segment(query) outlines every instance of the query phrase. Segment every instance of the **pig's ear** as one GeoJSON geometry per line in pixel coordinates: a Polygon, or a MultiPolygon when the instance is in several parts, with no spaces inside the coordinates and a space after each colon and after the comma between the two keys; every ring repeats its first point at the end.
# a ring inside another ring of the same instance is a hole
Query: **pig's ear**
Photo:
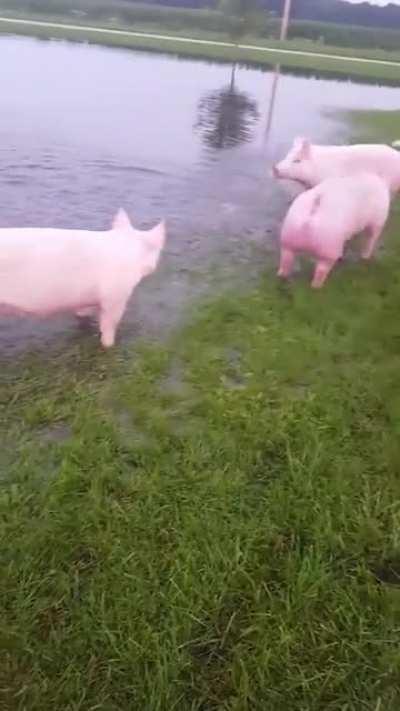
{"type": "Polygon", "coordinates": [[[124,209],[120,208],[116,214],[113,220],[112,227],[113,230],[121,230],[132,229],[132,225],[130,221],[129,217],[124,209]]]}
{"type": "Polygon", "coordinates": [[[298,150],[300,150],[301,149],[303,144],[306,139],[305,138],[301,136],[297,136],[293,141],[293,149],[298,150]]]}
{"type": "Polygon", "coordinates": [[[165,244],[166,234],[166,224],[164,220],[150,230],[144,233],[145,240],[150,249],[157,250],[161,250],[165,244]]]}
{"type": "Polygon", "coordinates": [[[299,159],[305,159],[310,157],[311,149],[311,143],[309,139],[304,137],[298,137],[294,139],[293,147],[297,154],[299,159]]]}
{"type": "Polygon", "coordinates": [[[303,138],[301,143],[300,150],[300,155],[302,159],[309,159],[311,155],[311,143],[309,139],[305,138],[303,138]]]}

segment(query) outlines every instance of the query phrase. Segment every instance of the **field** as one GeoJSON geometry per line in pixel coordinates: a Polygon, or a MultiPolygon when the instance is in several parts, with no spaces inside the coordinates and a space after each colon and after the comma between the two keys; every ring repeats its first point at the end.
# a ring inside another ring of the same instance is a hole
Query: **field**
{"type": "Polygon", "coordinates": [[[170,53],[185,56],[204,58],[213,61],[226,61],[269,66],[277,64],[292,70],[353,78],[395,85],[399,83],[400,54],[387,52],[380,50],[355,50],[346,56],[339,53],[343,51],[337,47],[321,47],[307,41],[280,43],[274,39],[256,46],[252,37],[243,37],[240,45],[233,44],[227,36],[194,31],[189,38],[183,33],[172,35],[165,34],[165,30],[157,26],[140,27],[138,32],[114,27],[91,27],[77,24],[68,25],[45,21],[18,21],[0,17],[0,32],[14,35],[19,34],[41,38],[62,39],[80,42],[84,41],[108,46],[170,53]]]}
{"type": "MultiPolygon", "coordinates": [[[[79,337],[71,348],[48,361],[32,355],[18,362],[2,364],[0,529],[2,576],[0,591],[2,658],[0,669],[0,709],[158,710],[397,711],[400,706],[400,436],[400,331],[398,314],[400,299],[399,204],[397,200],[381,252],[370,266],[351,260],[339,267],[320,294],[309,290],[307,266],[288,286],[279,285],[271,270],[248,291],[205,303],[168,342],[100,352],[96,337],[79,337]]],[[[352,116],[355,137],[397,139],[399,113],[352,116]]]]}
{"type": "Polygon", "coordinates": [[[20,0],[16,8],[14,0],[0,0],[0,32],[33,35],[39,37],[93,42],[106,45],[175,53],[214,60],[227,60],[269,65],[279,63],[286,67],[361,78],[368,78],[387,83],[399,83],[400,46],[400,32],[395,30],[295,21],[290,24],[289,41],[279,42],[280,19],[264,13],[251,17],[242,26],[239,19],[216,11],[183,9],[128,2],[124,0],[79,0],[78,10],[66,0],[20,0]],[[239,48],[232,42],[241,42],[239,48]],[[148,37],[145,33],[159,36],[148,37]]]}
{"type": "MultiPolygon", "coordinates": [[[[190,35],[194,32],[217,33],[227,35],[242,34],[247,27],[255,39],[279,39],[281,18],[265,11],[253,13],[244,20],[228,12],[222,12],[211,8],[219,4],[210,2],[209,8],[194,9],[127,0],[58,0],[14,0],[0,0],[0,15],[21,16],[71,22],[75,19],[89,25],[102,26],[109,24],[116,24],[137,29],[143,26],[159,27],[164,31],[174,34],[180,31],[190,35]]],[[[387,29],[379,27],[367,27],[309,21],[300,21],[292,19],[289,29],[289,37],[293,40],[309,40],[318,44],[345,47],[351,50],[355,47],[366,50],[377,49],[398,52],[399,44],[399,28],[387,29]]]]}

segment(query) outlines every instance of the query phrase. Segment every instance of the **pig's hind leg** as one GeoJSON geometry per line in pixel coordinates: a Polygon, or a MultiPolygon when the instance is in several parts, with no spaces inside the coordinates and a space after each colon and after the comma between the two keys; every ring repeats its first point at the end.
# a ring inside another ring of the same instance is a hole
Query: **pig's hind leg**
{"type": "Polygon", "coordinates": [[[322,287],[334,266],[335,262],[331,260],[321,260],[317,262],[311,286],[315,289],[318,289],[322,287]]]}
{"type": "Polygon", "coordinates": [[[295,259],[295,255],[293,251],[287,248],[282,247],[281,251],[280,260],[280,268],[279,266],[278,276],[282,278],[288,278],[290,275],[292,273],[295,259]]]}
{"type": "Polygon", "coordinates": [[[384,227],[384,223],[379,223],[371,225],[368,229],[366,239],[362,250],[361,255],[364,260],[369,260],[373,255],[375,251],[377,244],[382,233],[384,227]]]}

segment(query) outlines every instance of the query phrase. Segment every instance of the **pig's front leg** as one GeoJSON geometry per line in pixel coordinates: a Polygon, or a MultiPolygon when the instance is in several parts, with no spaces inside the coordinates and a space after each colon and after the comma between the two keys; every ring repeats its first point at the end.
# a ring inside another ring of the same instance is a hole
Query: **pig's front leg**
{"type": "Polygon", "coordinates": [[[324,284],[335,263],[334,261],[326,260],[321,260],[317,262],[311,286],[315,289],[321,288],[324,284]]]}
{"type": "Polygon", "coordinates": [[[125,300],[122,302],[105,302],[101,304],[99,321],[101,336],[101,342],[104,348],[108,348],[113,346],[115,342],[115,336],[116,330],[125,310],[126,304],[125,300]]]}

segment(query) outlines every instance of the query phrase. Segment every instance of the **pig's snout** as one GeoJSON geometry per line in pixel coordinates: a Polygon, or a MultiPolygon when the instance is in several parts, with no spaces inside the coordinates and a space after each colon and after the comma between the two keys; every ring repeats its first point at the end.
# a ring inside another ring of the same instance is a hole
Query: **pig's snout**
{"type": "Polygon", "coordinates": [[[278,167],[277,164],[273,164],[272,167],[272,176],[275,178],[280,178],[280,172],[278,167]]]}

